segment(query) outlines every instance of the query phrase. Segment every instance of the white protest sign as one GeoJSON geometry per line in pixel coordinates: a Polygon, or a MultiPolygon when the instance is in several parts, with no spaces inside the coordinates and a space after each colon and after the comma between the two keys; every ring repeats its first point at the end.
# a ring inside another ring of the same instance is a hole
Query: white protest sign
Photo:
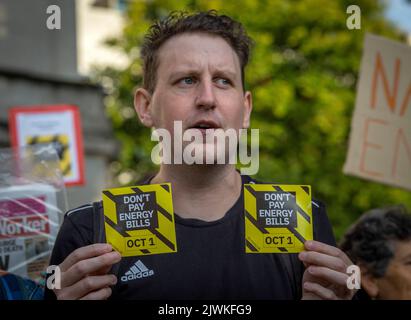
{"type": "Polygon", "coordinates": [[[366,35],[355,107],[352,122],[349,149],[344,167],[344,173],[358,176],[367,179],[411,190],[411,55],[411,47],[397,42],[373,35],[366,35]]]}

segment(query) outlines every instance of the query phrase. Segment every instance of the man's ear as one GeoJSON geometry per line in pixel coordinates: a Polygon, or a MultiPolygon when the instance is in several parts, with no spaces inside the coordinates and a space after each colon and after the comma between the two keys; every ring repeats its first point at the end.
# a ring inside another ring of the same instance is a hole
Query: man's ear
{"type": "Polygon", "coordinates": [[[151,95],[146,89],[142,88],[138,88],[135,93],[134,100],[134,106],[140,120],[143,125],[147,127],[153,127],[153,120],[151,114],[151,95]]]}
{"type": "Polygon", "coordinates": [[[249,128],[250,124],[250,119],[253,105],[252,100],[252,95],[250,91],[246,91],[244,95],[244,109],[243,124],[243,128],[249,128]]]}
{"type": "Polygon", "coordinates": [[[374,299],[375,298],[377,297],[379,293],[379,289],[377,284],[377,280],[369,271],[362,267],[361,268],[361,285],[362,287],[370,297],[374,299]]]}

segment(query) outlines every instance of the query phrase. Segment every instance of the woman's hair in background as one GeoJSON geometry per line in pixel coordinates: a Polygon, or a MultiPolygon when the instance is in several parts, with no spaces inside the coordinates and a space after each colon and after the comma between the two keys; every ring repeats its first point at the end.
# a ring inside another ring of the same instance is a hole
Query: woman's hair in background
{"type": "Polygon", "coordinates": [[[389,207],[374,209],[367,212],[352,226],[348,230],[344,236],[340,244],[340,248],[346,253],[355,264],[360,264],[366,268],[374,277],[380,277],[384,276],[389,263],[395,252],[395,243],[399,241],[404,241],[411,240],[411,216],[402,205],[389,207]]]}

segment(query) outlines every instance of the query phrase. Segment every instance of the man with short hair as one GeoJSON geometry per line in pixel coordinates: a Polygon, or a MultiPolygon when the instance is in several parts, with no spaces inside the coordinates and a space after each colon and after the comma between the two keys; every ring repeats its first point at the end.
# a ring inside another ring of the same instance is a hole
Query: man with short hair
{"type": "MultiPolygon", "coordinates": [[[[335,242],[323,204],[313,200],[314,241],[306,241],[306,250],[299,254],[245,254],[245,245],[243,184],[258,183],[248,176],[239,174],[232,163],[217,164],[217,153],[212,164],[162,164],[158,173],[140,184],[172,183],[178,253],[123,258],[107,244],[96,244],[93,227],[93,206],[86,206],[67,212],[52,254],[51,264],[59,265],[62,271],[62,289],[53,291],[58,299],[203,299],[351,299],[354,293],[346,287],[346,269],[352,263],[343,252],[334,246],[335,242]],[[136,263],[150,271],[147,277],[130,280],[122,276],[136,263]]],[[[244,70],[248,60],[251,41],[241,24],[226,16],[211,11],[192,14],[175,13],[152,26],[142,46],[143,72],[144,77],[143,86],[136,91],[134,103],[140,121],[147,127],[167,129],[173,137],[175,121],[181,121],[183,131],[196,131],[205,136],[207,131],[249,128],[253,97],[244,87],[244,70]]],[[[201,143],[204,156],[215,149],[215,143],[201,143]]],[[[52,291],[47,291],[47,297],[53,297],[52,291]]]]}
{"type": "Polygon", "coordinates": [[[361,273],[361,281],[362,287],[369,297],[376,299],[397,299],[411,300],[411,214],[407,213],[404,207],[400,206],[374,209],[366,213],[355,223],[350,228],[346,233],[340,245],[341,249],[360,267],[361,273]]]}

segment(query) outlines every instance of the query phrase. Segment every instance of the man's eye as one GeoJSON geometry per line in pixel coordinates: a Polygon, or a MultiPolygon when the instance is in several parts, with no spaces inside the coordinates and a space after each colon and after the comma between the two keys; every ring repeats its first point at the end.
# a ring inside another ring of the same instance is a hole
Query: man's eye
{"type": "Polygon", "coordinates": [[[180,84],[189,85],[193,84],[195,83],[195,79],[194,81],[193,77],[185,77],[183,78],[178,81],[180,84]]]}
{"type": "Polygon", "coordinates": [[[231,84],[230,80],[223,78],[219,78],[215,80],[217,81],[216,82],[221,85],[226,86],[231,85],[231,84]]]}

